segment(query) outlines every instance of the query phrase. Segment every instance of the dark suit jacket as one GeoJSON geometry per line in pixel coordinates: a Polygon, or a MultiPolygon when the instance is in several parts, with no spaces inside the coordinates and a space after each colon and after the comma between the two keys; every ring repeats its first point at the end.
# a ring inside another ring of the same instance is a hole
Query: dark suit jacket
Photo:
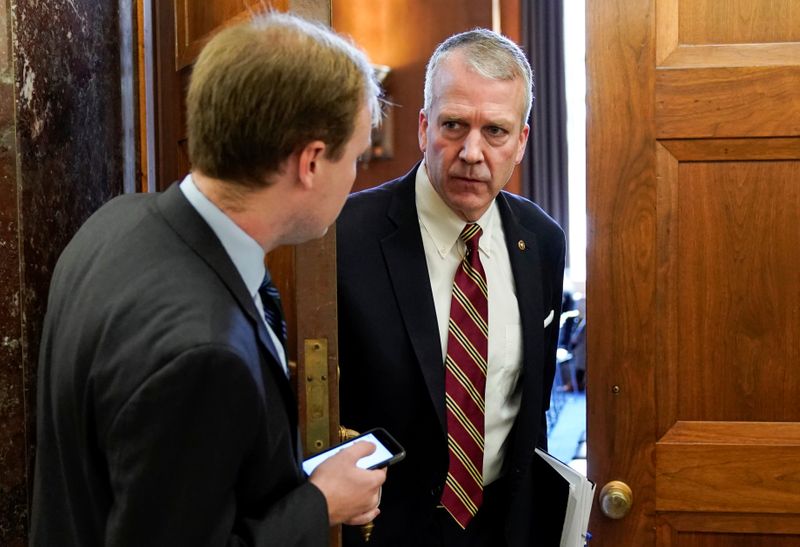
{"type": "MultiPolygon", "coordinates": [[[[362,431],[377,426],[385,427],[407,449],[406,459],[390,468],[370,546],[423,544],[421,537],[439,503],[448,465],[444,392],[444,369],[437,323],[415,202],[415,168],[406,176],[350,197],[337,224],[341,420],[345,426],[362,431]]],[[[497,198],[514,276],[523,332],[522,393],[521,407],[510,436],[503,468],[509,503],[504,531],[510,545],[530,545],[536,529],[536,501],[547,494],[537,491],[537,479],[531,467],[535,447],[546,445],[545,413],[553,380],[563,278],[565,244],[562,229],[536,205],[526,199],[503,192],[497,198]],[[542,328],[550,309],[554,311],[553,322],[542,328]]],[[[356,532],[346,530],[346,544],[359,545],[356,532]]]]}
{"type": "Polygon", "coordinates": [[[266,344],[267,333],[239,274],[214,233],[190,205],[176,184],[161,195],[130,195],[116,198],[96,212],[82,227],[60,257],[52,280],[41,348],[38,391],[38,438],[30,545],[51,546],[327,545],[328,538],[327,506],[321,492],[306,480],[299,467],[296,407],[288,379],[266,344]]]}

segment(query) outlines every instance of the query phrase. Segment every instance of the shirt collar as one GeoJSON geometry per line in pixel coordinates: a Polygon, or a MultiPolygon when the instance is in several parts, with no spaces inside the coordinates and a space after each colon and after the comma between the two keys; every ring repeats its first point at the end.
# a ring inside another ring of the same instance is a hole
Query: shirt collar
{"type": "MultiPolygon", "coordinates": [[[[457,242],[466,222],[453,212],[433,187],[427,174],[425,162],[423,161],[416,172],[415,185],[416,203],[419,219],[423,227],[429,234],[441,257],[446,256],[457,242]]],[[[479,242],[479,249],[487,256],[491,256],[491,238],[495,220],[496,205],[493,200],[487,211],[475,222],[481,227],[483,232],[479,242]]]]}
{"type": "Polygon", "coordinates": [[[180,184],[180,189],[189,202],[215,233],[241,276],[251,297],[255,297],[266,273],[264,261],[265,254],[263,248],[199,190],[189,173],[180,184]]]}

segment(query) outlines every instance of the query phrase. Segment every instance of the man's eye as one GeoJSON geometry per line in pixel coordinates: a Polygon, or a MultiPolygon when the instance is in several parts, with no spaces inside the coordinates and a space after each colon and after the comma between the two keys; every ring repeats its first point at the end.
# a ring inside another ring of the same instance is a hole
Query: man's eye
{"type": "Polygon", "coordinates": [[[442,124],[444,129],[449,130],[454,130],[458,128],[459,126],[458,122],[452,121],[447,121],[442,124]]]}
{"type": "Polygon", "coordinates": [[[495,126],[491,126],[486,129],[487,133],[491,136],[501,136],[506,134],[506,132],[503,128],[495,126]]]}

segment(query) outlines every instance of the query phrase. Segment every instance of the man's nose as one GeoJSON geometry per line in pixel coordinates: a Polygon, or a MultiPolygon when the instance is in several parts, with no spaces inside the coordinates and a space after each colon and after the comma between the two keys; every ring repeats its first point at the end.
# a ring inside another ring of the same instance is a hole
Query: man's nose
{"type": "Polygon", "coordinates": [[[482,144],[482,137],[479,130],[469,131],[462,144],[462,147],[459,154],[459,158],[463,161],[470,164],[478,163],[483,160],[482,144]]]}

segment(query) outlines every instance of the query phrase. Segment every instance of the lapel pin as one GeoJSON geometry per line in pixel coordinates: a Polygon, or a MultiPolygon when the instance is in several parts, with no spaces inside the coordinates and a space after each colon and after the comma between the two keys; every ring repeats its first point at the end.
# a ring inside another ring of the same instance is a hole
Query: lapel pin
{"type": "Polygon", "coordinates": [[[519,240],[517,245],[520,251],[525,251],[526,249],[526,244],[523,240],[519,240]]]}

